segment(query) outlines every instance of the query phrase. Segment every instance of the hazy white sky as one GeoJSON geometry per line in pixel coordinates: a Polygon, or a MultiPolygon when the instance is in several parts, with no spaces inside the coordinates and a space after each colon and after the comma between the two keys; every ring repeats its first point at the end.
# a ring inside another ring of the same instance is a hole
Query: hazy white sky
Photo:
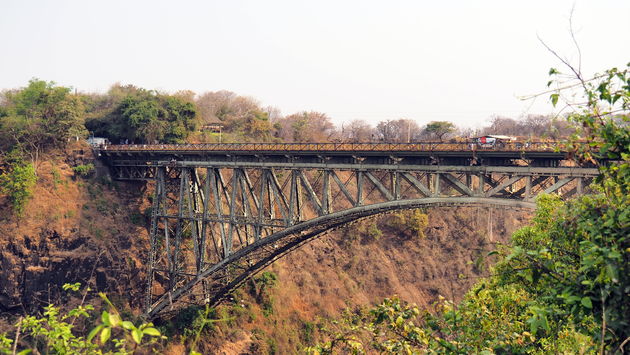
{"type": "Polygon", "coordinates": [[[264,105],[277,106],[284,115],[307,109],[325,112],[338,123],[355,119],[365,119],[373,123],[387,119],[412,118],[422,125],[432,120],[450,120],[462,126],[480,125],[494,114],[516,117],[526,114],[551,113],[551,108],[544,97],[533,103],[519,101],[516,97],[545,90],[548,68],[561,65],[538,41],[537,35],[570,60],[578,61],[568,30],[570,9],[575,5],[573,23],[582,52],[583,71],[588,75],[615,66],[621,67],[630,60],[630,0],[426,1],[362,1],[236,0],[211,1],[111,0],[102,1],[74,0],[0,0],[0,88],[22,88],[34,77],[87,91],[105,92],[115,81],[169,92],[188,89],[198,93],[225,89],[256,98],[264,105]]]}

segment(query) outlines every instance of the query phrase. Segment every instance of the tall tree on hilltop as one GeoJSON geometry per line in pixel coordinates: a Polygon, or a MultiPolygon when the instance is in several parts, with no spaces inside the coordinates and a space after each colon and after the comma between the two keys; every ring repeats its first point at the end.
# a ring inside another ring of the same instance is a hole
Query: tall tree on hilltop
{"type": "Polygon", "coordinates": [[[430,135],[435,136],[441,143],[445,137],[452,133],[456,131],[456,127],[453,123],[446,121],[432,121],[425,126],[424,130],[430,135]]]}
{"type": "Polygon", "coordinates": [[[57,86],[52,82],[33,79],[26,88],[4,92],[0,109],[0,151],[6,152],[10,149],[17,149],[30,155],[35,168],[42,150],[53,147],[64,147],[71,137],[84,135],[86,133],[83,125],[84,113],[84,106],[79,97],[71,94],[71,88],[57,86]]]}

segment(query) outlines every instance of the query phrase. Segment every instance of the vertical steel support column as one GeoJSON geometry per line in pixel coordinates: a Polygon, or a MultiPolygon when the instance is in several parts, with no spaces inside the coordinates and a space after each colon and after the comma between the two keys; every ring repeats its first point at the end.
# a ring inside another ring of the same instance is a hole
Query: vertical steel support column
{"type": "MultiPolygon", "coordinates": [[[[249,187],[246,181],[246,170],[241,170],[239,174],[239,184],[241,191],[242,207],[242,211],[245,222],[253,215],[251,209],[249,198],[249,187]]],[[[249,246],[250,239],[250,235],[255,235],[255,230],[253,234],[249,232],[256,227],[246,224],[244,225],[245,235],[245,244],[249,246]]]]}
{"type": "Polygon", "coordinates": [[[290,183],[289,204],[289,216],[288,225],[290,226],[295,223],[295,210],[297,202],[296,203],[297,198],[296,193],[297,195],[297,178],[296,171],[292,170],[290,179],[291,179],[290,183]]]}
{"type": "Polygon", "coordinates": [[[221,200],[220,188],[221,180],[218,169],[213,169],[211,174],[209,169],[208,173],[211,180],[212,193],[214,196],[214,202],[218,220],[221,240],[222,254],[222,258],[226,258],[229,254],[227,247],[227,238],[225,228],[225,224],[223,220],[224,215],[221,200]]]}
{"type": "Polygon", "coordinates": [[[356,203],[355,207],[363,205],[363,173],[362,171],[358,171],[356,172],[357,186],[357,196],[356,203]]]}
{"type": "Polygon", "coordinates": [[[322,214],[328,214],[332,212],[332,204],[331,206],[332,198],[330,184],[330,170],[323,170],[323,180],[322,203],[322,214]]]}
{"type": "Polygon", "coordinates": [[[258,216],[257,221],[255,227],[255,241],[260,240],[262,233],[262,227],[264,216],[264,205],[266,190],[268,190],[267,183],[267,175],[266,170],[262,170],[260,174],[260,187],[258,205],[258,216]]]}
{"type": "Polygon", "coordinates": [[[524,200],[527,201],[531,199],[532,183],[532,177],[533,176],[529,175],[525,177],[525,187],[524,200]]]}
{"type": "Polygon", "coordinates": [[[479,196],[483,196],[485,192],[485,175],[482,173],[481,173],[477,175],[478,181],[478,185],[476,191],[476,195],[479,196]]]}
{"type": "Polygon", "coordinates": [[[396,200],[400,200],[401,196],[400,183],[401,178],[400,176],[400,172],[396,171],[392,173],[391,174],[393,180],[392,183],[392,187],[394,194],[394,199],[396,200]]]}
{"type": "Polygon", "coordinates": [[[158,223],[162,202],[164,198],[165,190],[164,182],[165,168],[159,167],[157,169],[155,181],[155,191],[153,200],[152,213],[151,226],[149,239],[150,243],[149,260],[147,270],[147,288],[145,302],[145,307],[146,313],[151,312],[152,300],[152,294],[154,274],[158,242],[158,223]]]}
{"type": "Polygon", "coordinates": [[[233,239],[234,234],[236,226],[236,218],[235,214],[236,208],[236,200],[238,185],[238,181],[239,169],[232,169],[232,189],[229,204],[229,226],[227,238],[227,252],[226,257],[230,255],[232,251],[233,239]]]}
{"type": "Polygon", "coordinates": [[[440,195],[441,190],[440,181],[440,173],[437,172],[433,174],[433,185],[434,189],[433,193],[433,197],[439,197],[440,195]]]}
{"type": "MultiPolygon", "coordinates": [[[[275,220],[275,197],[273,187],[273,182],[270,176],[270,174],[272,174],[270,169],[265,169],[264,168],[263,173],[266,177],[265,182],[266,180],[267,198],[269,205],[269,215],[268,215],[270,220],[273,221],[275,220]]],[[[262,206],[264,209],[264,204],[262,206]]]]}
{"type": "MultiPolygon", "coordinates": [[[[209,204],[210,182],[209,173],[209,169],[206,169],[206,177],[204,183],[203,192],[201,196],[201,202],[203,206],[203,219],[201,223],[201,238],[200,242],[201,250],[200,257],[197,263],[197,274],[199,275],[205,263],[206,251],[207,229],[208,224],[209,204]]],[[[202,282],[202,286],[204,297],[204,301],[205,303],[209,302],[210,298],[207,282],[205,280],[202,282]]],[[[197,174],[195,174],[197,180],[199,183],[199,178],[197,174]]],[[[214,244],[214,237],[213,242],[214,244]]],[[[215,247],[216,250],[216,244],[215,247]]]]}
{"type": "Polygon", "coordinates": [[[178,217],[176,228],[176,232],[174,245],[174,249],[170,258],[171,262],[169,273],[169,292],[173,290],[178,280],[179,262],[179,258],[182,235],[184,227],[183,225],[184,221],[184,208],[189,181],[189,176],[190,172],[188,168],[182,168],[180,175],[180,186],[178,202],[178,217]]]}
{"type": "Polygon", "coordinates": [[[199,183],[199,178],[197,174],[197,169],[193,167],[190,170],[190,180],[188,185],[186,197],[187,197],[187,205],[189,222],[191,227],[191,237],[193,242],[195,258],[195,269],[198,273],[201,269],[201,261],[205,252],[201,234],[204,222],[200,214],[202,201],[201,200],[201,195],[199,183]]]}
{"type": "Polygon", "coordinates": [[[472,184],[472,177],[471,173],[467,172],[464,172],[465,176],[466,186],[472,191],[474,190],[472,184]]]}

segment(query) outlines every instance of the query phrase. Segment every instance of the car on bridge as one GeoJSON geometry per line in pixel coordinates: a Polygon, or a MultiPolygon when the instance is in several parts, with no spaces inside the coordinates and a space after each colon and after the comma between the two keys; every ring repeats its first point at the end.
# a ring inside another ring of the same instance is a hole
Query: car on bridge
{"type": "Polygon", "coordinates": [[[486,136],[477,137],[472,139],[471,148],[477,147],[484,148],[502,148],[517,141],[517,138],[515,137],[503,135],[484,135],[486,136]]]}

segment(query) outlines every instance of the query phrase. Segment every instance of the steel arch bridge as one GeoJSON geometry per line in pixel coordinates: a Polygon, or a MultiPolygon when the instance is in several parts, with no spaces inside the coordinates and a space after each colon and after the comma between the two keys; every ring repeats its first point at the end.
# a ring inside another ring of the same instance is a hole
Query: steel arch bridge
{"type": "Polygon", "coordinates": [[[340,227],[350,221],[383,212],[427,206],[479,204],[534,209],[533,198],[542,193],[554,193],[566,198],[583,193],[598,172],[596,168],[576,166],[565,158],[565,154],[548,145],[541,147],[505,147],[501,150],[479,150],[466,146],[432,144],[257,144],[143,145],[108,146],[98,151],[111,169],[113,177],[120,180],[148,180],[154,182],[146,299],[146,313],[150,318],[176,308],[183,303],[217,303],[251,276],[282,256],[326,231],[340,227]]]}

